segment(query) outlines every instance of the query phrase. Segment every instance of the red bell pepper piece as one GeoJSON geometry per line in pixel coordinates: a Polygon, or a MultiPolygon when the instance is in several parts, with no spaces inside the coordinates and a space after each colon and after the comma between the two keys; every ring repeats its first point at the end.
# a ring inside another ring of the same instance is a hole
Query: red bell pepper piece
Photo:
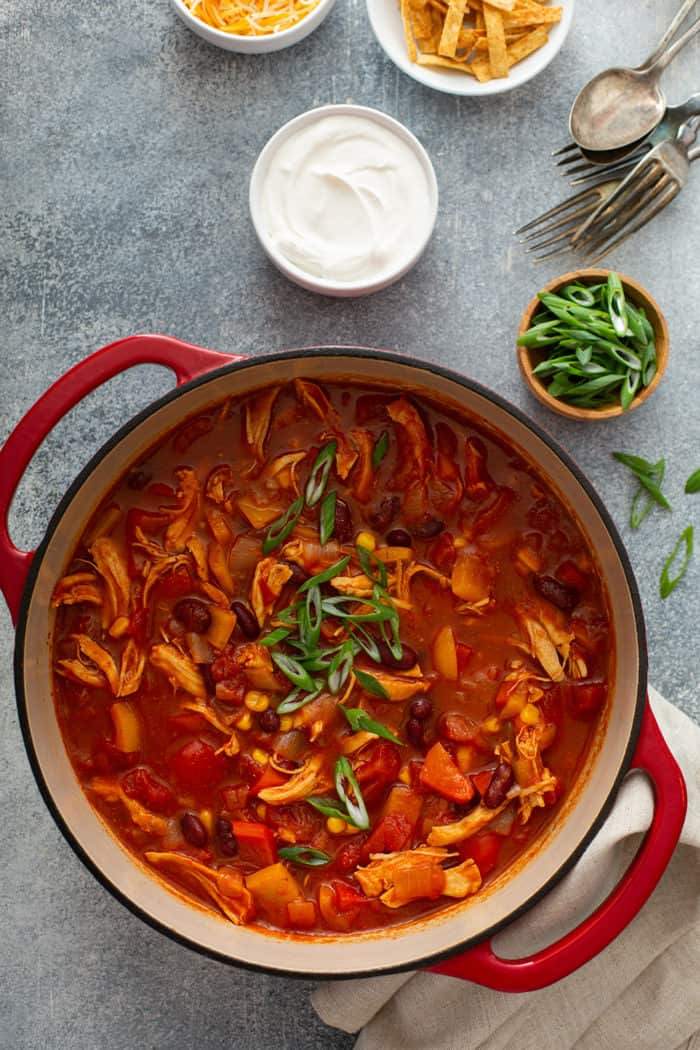
{"type": "Polygon", "coordinates": [[[392,812],[381,818],[362,848],[361,853],[361,858],[364,863],[368,862],[372,854],[398,852],[410,847],[415,823],[402,813],[392,812]]]}
{"type": "Polygon", "coordinates": [[[431,747],[426,756],[420,775],[421,782],[426,786],[441,795],[458,803],[467,803],[474,795],[474,789],[468,777],[460,771],[456,763],[441,743],[437,743],[431,747]]]}
{"type": "Polygon", "coordinates": [[[270,828],[263,824],[243,821],[231,821],[231,827],[239,848],[239,855],[241,860],[253,863],[260,867],[266,867],[273,864],[277,861],[277,855],[274,836],[270,828]]]}
{"type": "Polygon", "coordinates": [[[483,879],[497,866],[501,847],[503,840],[501,836],[490,832],[481,832],[457,846],[457,850],[462,860],[473,859],[477,866],[483,879]]]}
{"type": "Polygon", "coordinates": [[[338,881],[333,881],[332,885],[335,892],[336,903],[339,911],[345,914],[370,903],[370,900],[358,890],[344,882],[338,881]]]}

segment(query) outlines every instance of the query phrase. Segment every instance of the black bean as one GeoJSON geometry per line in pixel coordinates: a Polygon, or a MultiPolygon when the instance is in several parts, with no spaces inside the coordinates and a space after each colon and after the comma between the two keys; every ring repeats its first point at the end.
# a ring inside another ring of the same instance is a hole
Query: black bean
{"type": "Polygon", "coordinates": [[[128,488],[135,491],[140,491],[151,481],[151,475],[142,470],[134,470],[128,475],[127,482],[128,488]]]}
{"type": "Polygon", "coordinates": [[[352,516],[349,506],[345,500],[337,497],[335,509],[335,517],[334,536],[340,543],[344,543],[348,542],[352,539],[354,530],[352,516]]]}
{"type": "Polygon", "coordinates": [[[386,538],[387,545],[398,547],[412,547],[412,541],[408,532],[404,529],[400,528],[396,528],[387,533],[386,538]]]}
{"type": "Polygon", "coordinates": [[[285,561],[284,564],[293,571],[289,582],[297,586],[299,586],[305,582],[309,577],[309,575],[301,566],[294,562],[290,561],[285,561]]]}
{"type": "Polygon", "coordinates": [[[252,640],[258,637],[260,633],[260,627],[255,614],[245,603],[239,600],[233,600],[230,607],[237,617],[237,624],[246,639],[252,640]]]}
{"type": "Polygon", "coordinates": [[[567,612],[571,612],[578,605],[580,598],[579,592],[573,587],[562,583],[554,577],[540,574],[533,574],[533,586],[540,595],[561,610],[567,612]]]}
{"type": "Polygon", "coordinates": [[[507,792],[513,783],[514,777],[512,767],[507,763],[500,763],[496,768],[489,784],[483,796],[483,802],[486,807],[492,809],[496,809],[505,801],[507,792]]]}
{"type": "Polygon", "coordinates": [[[401,506],[401,502],[399,496],[393,495],[383,499],[378,508],[369,515],[370,522],[379,532],[385,532],[399,513],[401,506]]]}
{"type": "Polygon", "coordinates": [[[412,527],[411,531],[414,538],[419,539],[431,539],[438,535],[445,529],[445,523],[435,518],[428,518],[423,522],[412,527]]]}
{"type": "Polygon", "coordinates": [[[401,657],[397,659],[392,653],[387,643],[382,640],[378,640],[376,644],[379,650],[380,659],[382,664],[394,670],[409,670],[414,667],[417,662],[417,655],[414,649],[405,643],[402,643],[402,653],[401,657]]]}
{"type": "Polygon", "coordinates": [[[411,717],[406,724],[406,734],[407,738],[412,745],[419,748],[423,743],[424,727],[423,723],[417,719],[411,717]]]}
{"type": "Polygon", "coordinates": [[[227,819],[220,817],[217,821],[216,827],[217,835],[221,852],[226,856],[233,856],[237,854],[238,850],[238,843],[232,831],[231,824],[227,819]]]}
{"type": "Polygon", "coordinates": [[[209,629],[211,622],[211,615],[206,603],[196,598],[184,598],[177,602],[173,609],[173,614],[185,627],[189,631],[199,634],[203,634],[209,629]]]}
{"type": "Polygon", "coordinates": [[[269,733],[274,733],[278,731],[280,726],[280,718],[275,711],[270,708],[265,711],[259,713],[257,718],[258,724],[262,732],[269,733]]]}
{"type": "Polygon", "coordinates": [[[427,696],[417,696],[411,703],[409,707],[409,714],[411,718],[421,721],[425,721],[432,715],[433,709],[433,705],[431,699],[427,696]]]}
{"type": "Polygon", "coordinates": [[[199,848],[203,848],[207,844],[208,838],[208,834],[204,824],[198,816],[191,812],[186,812],[182,817],[180,821],[181,828],[184,838],[192,845],[199,848]]]}

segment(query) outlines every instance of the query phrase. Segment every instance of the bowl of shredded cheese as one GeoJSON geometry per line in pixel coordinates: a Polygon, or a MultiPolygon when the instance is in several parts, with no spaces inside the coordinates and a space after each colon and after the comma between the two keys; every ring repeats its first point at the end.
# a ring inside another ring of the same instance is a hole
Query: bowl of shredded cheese
{"type": "Polygon", "coordinates": [[[299,42],[311,33],[323,20],[333,7],[335,0],[171,0],[174,10],[191,30],[210,43],[227,50],[244,53],[265,53],[283,49],[299,42]]]}

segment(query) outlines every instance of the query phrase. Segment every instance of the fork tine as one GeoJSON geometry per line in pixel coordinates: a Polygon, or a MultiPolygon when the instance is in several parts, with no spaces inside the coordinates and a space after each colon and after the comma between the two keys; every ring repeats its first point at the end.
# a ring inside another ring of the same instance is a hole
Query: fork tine
{"type": "Polygon", "coordinates": [[[575,211],[562,217],[546,226],[534,231],[520,239],[520,243],[525,244],[536,239],[536,244],[529,246],[526,251],[533,251],[540,245],[537,239],[559,230],[564,235],[568,236],[572,235],[582,219],[595,207],[595,199],[589,203],[583,205],[575,211]]]}
{"type": "Polygon", "coordinates": [[[578,153],[579,149],[578,144],[572,141],[559,149],[553,152],[552,157],[561,156],[571,152],[578,153]]]}
{"type": "MultiPolygon", "coordinates": [[[[631,170],[640,158],[635,160],[620,162],[621,163],[609,166],[596,166],[586,174],[582,174],[575,178],[570,178],[572,186],[577,186],[586,183],[599,184],[593,180],[604,181],[608,181],[612,179],[623,179],[631,170]]],[[[574,172],[568,172],[567,177],[571,176],[574,172]]]]}
{"type": "Polygon", "coordinates": [[[619,203],[630,191],[634,192],[641,182],[646,180],[658,170],[658,165],[654,158],[649,162],[646,157],[632,169],[632,170],[607,198],[602,201],[577,233],[575,240],[579,239],[585,234],[587,230],[599,221],[606,222],[617,212],[619,203]]]}
{"type": "Polygon", "coordinates": [[[581,250],[589,254],[596,253],[603,249],[614,237],[613,244],[617,242],[617,238],[622,235],[626,235],[627,230],[634,231],[647,221],[646,215],[656,214],[656,203],[661,200],[663,208],[679,191],[678,184],[666,177],[664,182],[659,184],[651,191],[647,192],[634,208],[609,226],[600,229],[580,245],[581,250]]]}
{"type": "Polygon", "coordinates": [[[587,198],[595,199],[600,195],[592,188],[586,188],[569,197],[547,211],[524,225],[515,231],[515,236],[519,236],[550,219],[553,219],[564,211],[573,207],[581,203],[587,198]]]}
{"type": "Polygon", "coordinates": [[[533,262],[539,263],[569,252],[572,250],[571,243],[569,242],[565,245],[553,250],[551,250],[540,255],[534,255],[531,257],[533,262]]]}
{"type": "Polygon", "coordinates": [[[591,161],[585,154],[581,153],[577,156],[565,157],[557,163],[557,167],[564,169],[561,174],[568,175],[575,174],[579,171],[589,170],[593,172],[607,171],[619,166],[635,163],[646,155],[651,147],[647,141],[635,147],[632,151],[614,159],[606,161],[591,161]],[[573,165],[580,165],[574,168],[573,165]]]}
{"type": "Polygon", "coordinates": [[[661,169],[652,168],[639,183],[633,183],[628,186],[625,194],[619,197],[609,212],[604,209],[597,224],[589,218],[574,237],[574,241],[591,250],[590,243],[615,231],[631,219],[656,196],[661,193],[670,180],[668,175],[661,169]]]}
{"type": "Polygon", "coordinates": [[[609,243],[600,245],[604,250],[590,261],[596,263],[606,256],[635,232],[646,224],[680,193],[680,186],[672,181],[663,193],[656,198],[653,206],[639,216],[636,222],[624,227],[619,236],[609,243]]]}

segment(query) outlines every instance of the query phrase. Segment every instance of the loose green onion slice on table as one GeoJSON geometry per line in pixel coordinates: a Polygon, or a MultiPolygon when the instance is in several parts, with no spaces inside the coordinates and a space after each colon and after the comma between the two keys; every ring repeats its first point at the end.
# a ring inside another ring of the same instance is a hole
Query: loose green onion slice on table
{"type": "Polygon", "coordinates": [[[307,507],[313,507],[318,503],[324,493],[333,461],[336,453],[337,444],[336,440],[332,440],[322,448],[315,460],[305,487],[304,498],[307,507]]]}
{"type": "Polygon", "coordinates": [[[346,708],[340,705],[340,709],[347,719],[353,731],[356,732],[363,730],[384,738],[401,746],[405,746],[401,740],[385,726],[372,719],[360,708],[346,708]]]}
{"type": "Polygon", "coordinates": [[[670,511],[671,506],[659,487],[661,478],[657,478],[659,464],[653,464],[644,458],[621,452],[612,452],[613,457],[628,468],[639,480],[641,484],[649,493],[654,501],[670,511]]]}
{"type": "Polygon", "coordinates": [[[319,867],[328,864],[332,859],[329,855],[322,851],[310,846],[291,846],[278,848],[278,854],[282,859],[306,866],[311,867],[319,867]]]}
{"type": "Polygon", "coordinates": [[[530,328],[517,339],[518,345],[534,351],[539,359],[534,365],[532,373],[545,382],[549,394],[576,407],[590,409],[603,408],[618,402],[625,411],[629,408],[640,391],[650,384],[657,370],[657,358],[653,330],[642,308],[629,303],[618,275],[610,272],[607,282],[585,286],[577,282],[564,286],[559,293],[539,292],[543,310],[537,313],[530,328]]]}
{"type": "MultiPolygon", "coordinates": [[[[630,526],[634,529],[639,527],[649,512],[656,501],[653,497],[641,482],[633,501],[630,514],[630,526]]],[[[665,469],[665,460],[661,458],[653,467],[649,474],[650,479],[656,483],[659,489],[663,480],[665,469]]]]}
{"type": "Polygon", "coordinates": [[[692,526],[688,526],[681,535],[664,565],[660,580],[660,595],[663,600],[668,597],[684,575],[693,553],[694,530],[692,526]],[[679,556],[683,550],[683,559],[675,576],[670,575],[674,565],[679,556]]]}
{"type": "Polygon", "coordinates": [[[700,489],[700,469],[697,469],[687,480],[685,486],[685,492],[689,494],[697,493],[700,489]]]}

